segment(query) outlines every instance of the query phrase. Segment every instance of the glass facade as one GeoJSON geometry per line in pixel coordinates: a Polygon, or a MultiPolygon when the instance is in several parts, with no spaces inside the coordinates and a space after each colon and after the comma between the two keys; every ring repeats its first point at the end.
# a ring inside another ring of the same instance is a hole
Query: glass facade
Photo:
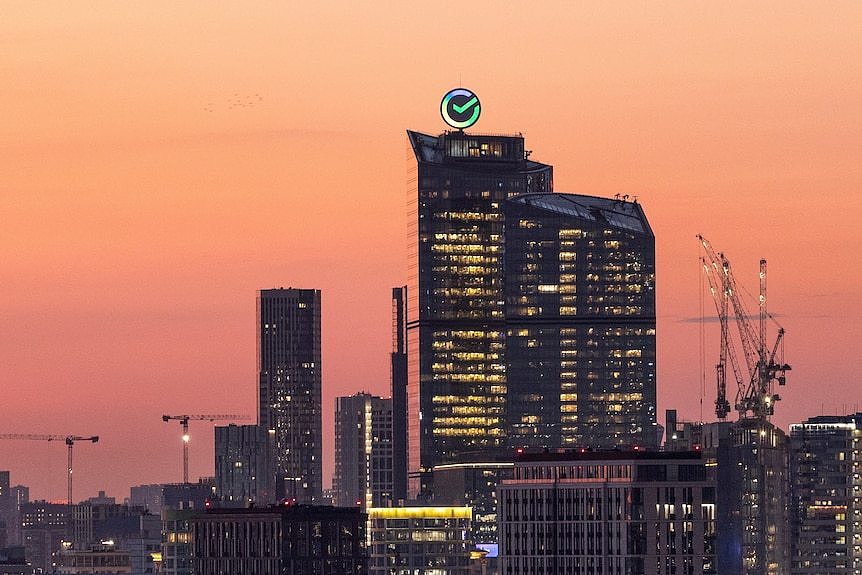
{"type": "Polygon", "coordinates": [[[408,132],[416,160],[409,170],[408,230],[412,244],[408,258],[408,400],[409,470],[426,470],[466,452],[485,452],[497,450],[505,444],[506,373],[505,354],[504,248],[505,206],[507,198],[529,191],[550,191],[552,167],[524,159],[524,144],[521,136],[470,136],[458,131],[435,137],[408,132]]]}
{"type": "Polygon", "coordinates": [[[522,136],[472,135],[454,131],[436,137],[408,131],[408,274],[407,301],[409,470],[415,474],[471,453],[486,454],[521,447],[576,447],[655,446],[655,239],[639,203],[553,192],[553,168],[528,159],[522,136]]]}
{"type": "Polygon", "coordinates": [[[654,239],[639,204],[571,194],[533,194],[512,198],[507,204],[506,255],[506,288],[508,408],[508,440],[510,447],[586,447],[656,446],[655,381],[656,376],[654,239]]]}
{"type": "Polygon", "coordinates": [[[408,158],[408,404],[409,468],[414,474],[471,453],[486,454],[521,446],[554,447],[575,446],[604,447],[655,444],[655,282],[654,238],[640,206],[634,202],[552,193],[552,167],[528,159],[522,136],[469,135],[458,131],[435,136],[407,132],[411,153],[408,158]]]}
{"type": "Polygon", "coordinates": [[[265,430],[274,430],[277,481],[276,488],[277,497],[295,499],[302,504],[320,501],[322,496],[321,442],[322,438],[321,401],[321,290],[307,289],[282,289],[261,290],[258,301],[259,423],[265,430]]]}
{"type": "Polygon", "coordinates": [[[470,565],[471,541],[469,537],[471,511],[470,507],[390,507],[390,508],[368,508],[369,560],[368,575],[469,575],[474,572],[470,565]]]}

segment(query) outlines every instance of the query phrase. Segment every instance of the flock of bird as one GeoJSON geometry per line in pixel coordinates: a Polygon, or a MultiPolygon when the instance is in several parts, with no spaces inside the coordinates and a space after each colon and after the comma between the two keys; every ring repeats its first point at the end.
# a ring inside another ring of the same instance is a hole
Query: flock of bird
{"type": "Polygon", "coordinates": [[[247,95],[240,95],[239,93],[235,93],[232,98],[228,98],[226,104],[219,104],[212,102],[208,103],[203,109],[207,112],[213,112],[221,109],[225,109],[229,110],[241,108],[251,108],[263,101],[263,97],[259,94],[247,95]]]}

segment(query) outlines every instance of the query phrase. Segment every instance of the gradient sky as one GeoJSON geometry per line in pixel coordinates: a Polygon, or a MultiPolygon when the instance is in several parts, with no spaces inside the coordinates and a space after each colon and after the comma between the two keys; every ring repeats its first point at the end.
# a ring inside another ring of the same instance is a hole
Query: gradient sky
{"type": "MultiPolygon", "coordinates": [[[[534,158],[554,165],[556,191],[602,195],[631,194],[643,204],[656,234],[658,267],[659,414],[674,406],[687,419],[711,419],[717,324],[707,324],[711,337],[703,361],[699,347],[700,285],[697,232],[728,254],[740,281],[755,292],[759,257],[769,259],[770,306],[787,330],[787,361],[793,365],[774,421],[782,426],[812,415],[862,409],[858,351],[862,333],[862,231],[862,4],[855,2],[500,3],[456,2],[213,3],[2,2],[0,19],[0,433],[99,434],[101,443],[76,447],[76,500],[101,489],[123,498],[131,485],[181,479],[179,424],[161,422],[161,413],[255,413],[255,293],[263,287],[315,287],[323,289],[325,475],[331,473],[333,397],[363,390],[388,395],[390,288],[405,282],[405,128],[440,132],[439,98],[460,83],[478,93],[484,107],[475,131],[523,132],[534,158]]],[[[0,440],[0,464],[36,498],[65,499],[65,452],[63,444],[0,440]]],[[[191,476],[212,475],[212,425],[192,423],[191,476]]]]}

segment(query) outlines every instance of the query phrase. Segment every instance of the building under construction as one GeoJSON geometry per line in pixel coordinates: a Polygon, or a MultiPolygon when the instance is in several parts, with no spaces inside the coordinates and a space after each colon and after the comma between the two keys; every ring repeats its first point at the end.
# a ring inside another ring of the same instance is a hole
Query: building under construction
{"type": "Polygon", "coordinates": [[[714,250],[707,240],[699,236],[704,252],[702,263],[720,325],[720,349],[716,372],[716,391],[715,412],[719,421],[712,423],[690,423],[677,421],[675,410],[668,410],[666,422],[666,450],[701,450],[717,482],[716,513],[716,552],[718,573],[725,575],[790,575],[790,559],[788,439],[785,433],[769,421],[780,397],[775,388],[785,384],[785,373],[791,368],[783,360],[784,329],[778,326],[774,344],[767,345],[767,325],[774,322],[774,317],[767,312],[766,285],[766,260],[760,260],[759,275],[758,314],[750,314],[742,297],[744,290],[736,281],[727,258],[714,250]],[[739,416],[735,422],[726,421],[732,407],[727,398],[728,383],[735,384],[736,391],[733,407],[739,416]]]}

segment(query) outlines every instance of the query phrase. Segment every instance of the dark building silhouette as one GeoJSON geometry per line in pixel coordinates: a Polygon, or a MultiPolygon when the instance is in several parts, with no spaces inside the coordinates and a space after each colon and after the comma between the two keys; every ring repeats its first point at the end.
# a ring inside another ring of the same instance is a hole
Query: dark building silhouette
{"type": "Polygon", "coordinates": [[[395,502],[402,500],[406,501],[408,497],[407,484],[407,437],[407,354],[406,350],[407,334],[406,320],[407,314],[406,306],[407,300],[406,286],[392,288],[392,350],[390,356],[390,375],[393,419],[392,424],[393,470],[393,498],[395,502]]]}
{"type": "Polygon", "coordinates": [[[10,471],[0,471],[0,548],[8,548],[19,544],[18,522],[19,524],[17,504],[11,492],[10,475],[10,471]]]}
{"type": "Polygon", "coordinates": [[[321,291],[312,289],[279,288],[259,291],[258,307],[259,425],[265,429],[274,430],[275,440],[276,493],[279,498],[294,499],[301,503],[310,503],[320,500],[322,495],[322,482],[321,357],[321,291]]]}
{"type": "Polygon", "coordinates": [[[365,393],[359,393],[354,395],[336,398],[335,425],[335,463],[333,481],[334,503],[339,506],[384,507],[392,504],[393,483],[392,414],[392,398],[382,398],[365,393]]]}
{"type": "Polygon", "coordinates": [[[21,534],[22,542],[25,548],[27,560],[37,571],[46,572],[51,572],[53,559],[61,546],[61,541],[68,536],[69,516],[69,508],[68,504],[50,503],[39,499],[39,501],[25,502],[20,505],[21,534]]]}
{"type": "MultiPolygon", "coordinates": [[[[129,502],[133,506],[139,506],[160,519],[161,555],[157,572],[169,575],[190,575],[190,531],[189,522],[190,518],[203,512],[212,499],[215,486],[210,481],[201,480],[197,483],[155,484],[132,486],[129,502]]],[[[146,548],[149,544],[144,536],[145,526],[142,521],[140,548],[146,548]]]]}
{"type": "Polygon", "coordinates": [[[26,560],[25,548],[22,546],[8,546],[6,547],[0,547],[0,575],[33,575],[34,569],[26,560]]]}
{"type": "Polygon", "coordinates": [[[367,570],[366,541],[365,533],[367,516],[357,508],[341,508],[326,506],[291,505],[249,509],[212,509],[191,519],[192,547],[192,572],[201,575],[226,573],[289,575],[319,574],[324,575],[363,575],[367,570]]]}
{"type": "Polygon", "coordinates": [[[275,503],[274,434],[259,425],[233,425],[215,427],[215,467],[216,497],[222,506],[237,506],[244,507],[251,504],[264,505],[275,503]]]}
{"type": "Polygon", "coordinates": [[[421,474],[466,454],[510,453],[514,447],[656,447],[655,402],[655,280],[654,237],[639,203],[552,192],[552,167],[529,159],[521,136],[474,135],[456,131],[436,136],[407,132],[415,162],[408,162],[408,233],[410,242],[407,294],[408,450],[413,493],[421,489],[421,474]]]}

